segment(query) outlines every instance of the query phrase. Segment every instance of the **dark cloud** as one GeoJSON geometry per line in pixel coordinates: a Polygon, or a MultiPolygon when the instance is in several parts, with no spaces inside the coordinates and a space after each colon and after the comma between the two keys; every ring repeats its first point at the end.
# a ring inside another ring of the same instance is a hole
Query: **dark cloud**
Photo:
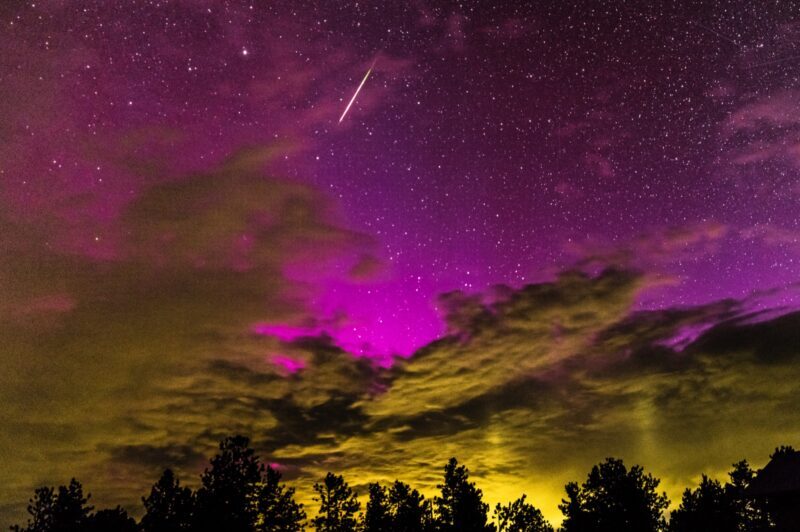
{"type": "Polygon", "coordinates": [[[269,401],[265,406],[275,416],[278,423],[276,427],[262,435],[271,452],[289,445],[319,445],[334,444],[339,440],[365,433],[368,417],[356,403],[358,396],[342,394],[333,394],[323,402],[306,408],[289,397],[269,401]]]}
{"type": "Polygon", "coordinates": [[[723,357],[729,357],[734,354],[740,353],[752,358],[755,362],[767,364],[789,364],[796,361],[800,354],[800,312],[795,312],[765,322],[755,323],[739,322],[735,321],[723,323],[711,329],[694,345],[693,349],[706,353],[723,357]]]}
{"type": "Polygon", "coordinates": [[[185,470],[196,467],[197,464],[205,462],[208,457],[203,455],[194,447],[188,444],[171,446],[145,445],[124,445],[116,446],[110,449],[110,460],[122,464],[128,464],[139,467],[147,467],[150,474],[159,475],[166,467],[175,470],[185,470]]]}

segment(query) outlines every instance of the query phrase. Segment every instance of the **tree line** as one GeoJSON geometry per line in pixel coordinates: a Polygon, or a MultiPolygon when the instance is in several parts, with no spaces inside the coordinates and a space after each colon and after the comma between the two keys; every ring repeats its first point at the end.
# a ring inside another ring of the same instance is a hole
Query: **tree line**
{"type": "MultiPolygon", "coordinates": [[[[14,532],[170,532],[201,531],[249,532],[254,531],[297,532],[309,527],[321,532],[455,532],[556,532],[554,528],[524,495],[505,505],[497,504],[491,515],[481,490],[470,480],[468,469],[453,458],[446,464],[438,495],[429,499],[399,479],[390,485],[369,484],[365,508],[344,478],[331,472],[314,484],[316,514],[309,520],[303,504],[296,502],[294,489],[281,482],[281,472],[261,462],[245,436],[226,437],[201,477],[200,487],[194,491],[183,485],[168,468],[143,499],[144,513],[138,523],[121,507],[94,511],[80,483],[73,478],[67,486],[37,488],[28,504],[28,524],[11,526],[14,532]]],[[[559,507],[564,517],[559,532],[755,532],[774,528],[766,501],[749,496],[748,488],[755,474],[745,459],[735,464],[725,484],[704,475],[698,487],[685,490],[680,504],[667,521],[665,512],[670,504],[665,493],[657,491],[660,481],[637,465],[627,468],[622,460],[609,458],[593,467],[583,483],[571,482],[565,486],[566,495],[559,507]]],[[[796,452],[790,447],[781,447],[772,455],[796,452]]]]}

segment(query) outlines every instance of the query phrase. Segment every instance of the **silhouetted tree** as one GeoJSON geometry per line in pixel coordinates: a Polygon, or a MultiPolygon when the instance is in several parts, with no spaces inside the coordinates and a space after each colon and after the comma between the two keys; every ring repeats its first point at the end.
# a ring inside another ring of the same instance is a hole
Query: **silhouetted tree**
{"type": "Polygon", "coordinates": [[[441,496],[437,496],[434,500],[437,512],[437,528],[441,531],[482,532],[495,530],[494,526],[488,522],[488,505],[482,501],[482,491],[469,481],[468,471],[465,466],[459,466],[455,458],[451,458],[445,468],[444,483],[437,486],[441,491],[441,496]]]}
{"type": "MultiPolygon", "coordinates": [[[[746,459],[733,464],[733,470],[729,473],[730,481],[724,486],[726,496],[733,508],[738,524],[738,530],[742,532],[755,532],[770,529],[772,525],[765,503],[754,499],[749,494],[748,489],[755,475],[746,459]]],[[[777,448],[776,453],[782,450],[777,448]]]]}
{"type": "Polygon", "coordinates": [[[74,477],[67,486],[59,486],[57,491],[50,487],[42,487],[35,490],[33,498],[29,500],[27,511],[31,516],[26,527],[22,528],[18,525],[12,526],[11,530],[18,532],[80,532],[86,528],[92,507],[87,505],[90,495],[84,497],[82,486],[74,477]]]}
{"type": "Polygon", "coordinates": [[[750,529],[764,527],[767,520],[773,529],[783,531],[795,531],[800,530],[800,454],[790,446],[780,446],[770,456],[769,462],[749,482],[745,492],[750,498],[749,504],[751,510],[744,513],[751,518],[746,524],[750,529]]]}
{"type": "Polygon", "coordinates": [[[141,499],[145,508],[145,513],[141,521],[141,527],[144,532],[179,532],[191,530],[194,507],[194,496],[189,488],[181,486],[178,480],[170,469],[166,469],[159,480],[152,488],[149,496],[141,499]]]}
{"type": "Polygon", "coordinates": [[[680,507],[671,513],[669,528],[670,532],[735,532],[739,530],[737,515],[728,494],[719,481],[709,479],[704,474],[697,490],[686,489],[683,495],[680,507]]]}
{"type": "Polygon", "coordinates": [[[797,452],[792,446],[782,445],[783,446],[776,447],[775,451],[770,455],[770,459],[778,458],[792,455],[797,452]]]}
{"type": "Polygon", "coordinates": [[[27,507],[27,511],[31,518],[29,518],[26,526],[14,525],[10,527],[13,532],[43,532],[51,530],[54,522],[54,512],[55,500],[54,489],[51,487],[42,487],[35,490],[33,498],[29,499],[29,503],[27,507]]]}
{"type": "Polygon", "coordinates": [[[280,482],[280,474],[276,471],[265,467],[249,446],[249,440],[241,435],[222,440],[220,444],[220,451],[211,461],[211,468],[206,470],[201,478],[203,486],[197,491],[194,518],[194,527],[203,530],[224,530],[230,532],[249,532],[255,530],[300,530],[305,516],[301,506],[293,501],[294,490],[287,489],[280,482]]]}
{"type": "Polygon", "coordinates": [[[396,481],[388,490],[378,484],[371,484],[369,489],[370,499],[367,506],[364,524],[365,532],[376,532],[390,530],[400,532],[422,532],[434,529],[431,505],[419,492],[403,482],[396,481]]]}
{"type": "Polygon", "coordinates": [[[302,530],[306,515],[301,504],[294,501],[294,488],[288,488],[280,482],[281,478],[280,472],[268,466],[258,488],[256,505],[258,516],[255,529],[259,531],[282,532],[294,532],[302,530]]]}
{"type": "Polygon", "coordinates": [[[91,495],[83,496],[83,485],[73,478],[67,486],[59,486],[57,493],[54,488],[42,487],[35,490],[33,498],[28,501],[28,512],[31,516],[27,525],[23,528],[18,525],[12,526],[11,530],[22,532],[70,532],[83,530],[86,526],[93,507],[86,505],[91,495]]]}
{"type": "Polygon", "coordinates": [[[396,480],[389,490],[388,497],[392,520],[391,530],[402,532],[412,532],[433,530],[433,523],[432,508],[430,502],[423,497],[417,490],[413,489],[407,484],[396,480]]]}
{"type": "Polygon", "coordinates": [[[196,527],[235,532],[251,532],[257,520],[257,509],[253,503],[263,470],[263,466],[249,445],[249,439],[242,436],[236,436],[223,439],[219,445],[219,453],[211,459],[211,468],[205,470],[201,477],[202,484],[196,495],[196,507],[194,519],[196,527]]]}
{"type": "Polygon", "coordinates": [[[318,532],[349,532],[357,530],[358,524],[357,514],[361,507],[356,495],[341,476],[328,473],[321,483],[315,483],[314,488],[318,495],[314,500],[320,503],[318,514],[311,522],[318,532]]]}
{"type": "Polygon", "coordinates": [[[85,532],[138,532],[139,528],[135,520],[129,516],[125,510],[119,506],[115,508],[101,510],[88,517],[86,527],[81,529],[85,532]]]}
{"type": "Polygon", "coordinates": [[[380,532],[391,529],[392,517],[390,512],[387,491],[384,487],[377,483],[373,483],[369,485],[369,499],[366,506],[366,510],[364,520],[364,532],[380,532]]]}
{"type": "MultiPolygon", "coordinates": [[[[693,491],[688,489],[684,492],[680,507],[672,513],[669,526],[670,532],[756,532],[770,529],[772,525],[764,502],[750,496],[748,489],[754,477],[754,473],[745,459],[733,465],[733,470],[729,473],[730,481],[723,486],[719,481],[709,479],[704,474],[698,488],[693,491]]],[[[788,452],[785,448],[778,448],[775,453],[788,452]]]]}
{"type": "Polygon", "coordinates": [[[553,528],[550,524],[544,517],[539,509],[526,502],[526,495],[522,495],[519,499],[504,506],[498,503],[494,511],[495,519],[497,520],[499,532],[554,532],[553,528]]]}
{"type": "Polygon", "coordinates": [[[668,500],[665,494],[656,493],[660,481],[648,474],[646,476],[640,466],[634,466],[628,471],[621,460],[609,458],[604,462],[593,467],[585,483],[579,487],[574,481],[566,485],[567,498],[559,506],[565,517],[562,527],[565,532],[613,532],[625,530],[647,532],[664,530],[666,525],[663,513],[668,505],[668,500]]]}
{"type": "MultiPolygon", "coordinates": [[[[294,500],[294,490],[281,483],[281,472],[262,464],[243,436],[222,439],[219,451],[201,477],[202,485],[196,494],[181,485],[168,468],[143,500],[145,513],[139,525],[119,506],[94,513],[80,483],[73,478],[67,486],[37,488],[29,501],[27,526],[10,526],[13,532],[181,532],[221,530],[232,532],[302,532],[306,516],[303,506],[294,500]]],[[[583,485],[573,482],[566,484],[566,497],[559,506],[565,518],[559,532],[609,532],[616,531],[661,532],[760,532],[776,529],[772,517],[779,522],[775,497],[770,499],[769,470],[792,471],[791,467],[769,463],[757,478],[745,459],[735,464],[725,485],[704,475],[697,489],[685,489],[679,509],[674,510],[668,527],[663,514],[669,503],[665,494],[656,492],[660,482],[637,465],[628,470],[621,460],[611,458],[593,467],[583,485]]],[[[488,522],[488,505],[483,502],[481,490],[469,481],[469,471],[452,457],[445,467],[444,480],[433,504],[405,483],[396,480],[389,488],[371,483],[364,522],[360,522],[358,497],[341,476],[330,473],[314,486],[320,506],[318,514],[310,523],[320,532],[383,532],[495,532],[495,526],[488,522]]],[[[500,532],[553,532],[553,528],[524,495],[510,504],[496,506],[494,513],[500,532]]],[[[796,465],[798,454],[791,446],[780,446],[769,457],[796,465]]],[[[794,512],[794,499],[788,499],[788,512],[794,512]]]]}

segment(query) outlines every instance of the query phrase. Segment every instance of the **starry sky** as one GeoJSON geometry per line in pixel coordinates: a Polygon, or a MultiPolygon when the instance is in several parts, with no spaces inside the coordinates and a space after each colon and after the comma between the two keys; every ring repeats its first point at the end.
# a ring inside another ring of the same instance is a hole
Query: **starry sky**
{"type": "Polygon", "coordinates": [[[241,431],[299,487],[331,468],[357,484],[400,477],[428,491],[450,454],[468,463],[493,503],[525,493],[555,521],[564,481],[581,478],[590,465],[611,454],[642,463],[662,479],[673,499],[702,473],[719,474],[745,455],[757,463],[777,444],[799,444],[796,379],[800,372],[800,5],[795,2],[694,2],[689,6],[620,2],[437,2],[33,1],[0,5],[0,362],[0,460],[0,518],[19,519],[32,487],[80,476],[99,502],[135,504],[163,466],[174,466],[190,484],[221,436],[241,431]],[[369,74],[348,113],[338,120],[369,69],[369,74]]]}

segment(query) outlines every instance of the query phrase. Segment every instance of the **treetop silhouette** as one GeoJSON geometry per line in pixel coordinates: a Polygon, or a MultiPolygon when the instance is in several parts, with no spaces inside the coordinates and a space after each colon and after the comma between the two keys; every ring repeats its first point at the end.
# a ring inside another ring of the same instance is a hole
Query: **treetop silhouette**
{"type": "Polygon", "coordinates": [[[466,466],[458,465],[456,458],[451,458],[444,469],[444,483],[437,486],[441,491],[441,496],[437,496],[434,501],[438,517],[438,530],[443,531],[486,532],[494,531],[495,527],[488,520],[488,504],[484,503],[482,491],[469,481],[469,474],[466,466]]]}
{"type": "MultiPolygon", "coordinates": [[[[120,506],[95,512],[79,481],[72,479],[66,486],[37,488],[28,504],[28,524],[11,526],[13,532],[299,532],[309,527],[324,532],[554,532],[554,528],[524,494],[509,504],[496,504],[491,523],[482,491],[470,480],[468,469],[452,457],[445,466],[438,494],[431,501],[407,484],[398,480],[387,486],[368,484],[366,511],[362,514],[357,492],[342,476],[330,472],[314,486],[319,511],[307,524],[304,506],[295,501],[295,491],[283,483],[280,471],[262,463],[245,436],[223,438],[218,451],[200,477],[200,485],[196,491],[182,485],[171,469],[166,469],[143,500],[144,514],[138,523],[120,506]]],[[[800,453],[787,446],[777,447],[768,465],[757,475],[745,460],[735,463],[725,484],[704,475],[696,489],[685,489],[679,506],[666,521],[667,496],[658,491],[660,481],[635,464],[629,470],[620,459],[610,458],[592,468],[583,484],[569,482],[565,487],[566,495],[559,506],[565,518],[558,532],[749,532],[798,530],[800,507],[800,453]]]]}
{"type": "Polygon", "coordinates": [[[322,481],[313,486],[318,495],[314,500],[320,503],[318,515],[311,521],[316,530],[323,532],[346,532],[358,529],[359,520],[357,515],[361,506],[354,492],[344,480],[342,476],[328,473],[322,481]]]}
{"type": "Polygon", "coordinates": [[[526,501],[526,495],[522,495],[520,498],[504,506],[498,503],[495,508],[494,515],[497,522],[499,532],[554,532],[552,525],[545,519],[541,511],[526,501]]]}
{"type": "Polygon", "coordinates": [[[659,480],[644,472],[640,466],[634,465],[629,471],[620,459],[609,458],[604,462],[593,467],[586,480],[581,486],[572,481],[566,485],[567,498],[559,506],[565,517],[562,527],[565,532],[612,532],[622,530],[634,530],[642,532],[659,532],[665,530],[666,522],[663,514],[669,504],[666,494],[657,492],[659,480]]]}

